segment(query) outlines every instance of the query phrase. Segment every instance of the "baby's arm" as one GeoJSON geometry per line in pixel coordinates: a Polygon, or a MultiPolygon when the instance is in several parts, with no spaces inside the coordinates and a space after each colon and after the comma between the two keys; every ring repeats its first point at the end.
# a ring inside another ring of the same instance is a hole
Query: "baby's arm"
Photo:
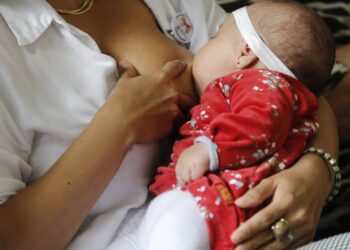
{"type": "MultiPolygon", "coordinates": [[[[317,101],[315,97],[309,95],[306,97],[300,92],[298,96],[293,87],[288,87],[288,84],[280,80],[280,84],[269,85],[260,81],[251,81],[236,85],[230,101],[231,105],[231,113],[224,113],[219,115],[210,123],[209,130],[209,134],[210,138],[217,148],[218,160],[218,169],[233,168],[239,168],[252,165],[271,156],[276,152],[280,152],[282,148],[285,144],[288,136],[292,133],[299,133],[298,128],[304,128],[304,123],[309,124],[308,135],[296,136],[303,141],[297,143],[303,147],[307,140],[316,130],[316,121],[314,117],[317,106],[317,101]],[[293,119],[298,116],[298,123],[293,125],[293,119]]],[[[291,148],[291,153],[295,149],[291,148]]]]}
{"type": "MultiPolygon", "coordinates": [[[[284,84],[279,87],[274,88],[260,81],[250,81],[242,83],[236,83],[232,88],[229,102],[231,112],[225,112],[218,115],[210,122],[208,132],[206,136],[209,142],[205,144],[201,142],[193,145],[182,153],[176,167],[177,176],[180,181],[187,182],[200,177],[209,170],[210,164],[213,165],[209,158],[209,152],[217,154],[218,161],[215,167],[211,166],[210,170],[230,168],[239,168],[251,165],[274,154],[277,151],[281,152],[281,147],[285,142],[287,137],[292,129],[292,121],[295,114],[295,94],[293,89],[284,84]]],[[[316,107],[316,103],[311,102],[300,102],[303,115],[303,122],[308,121],[311,127],[309,133],[313,134],[315,125],[314,112],[316,107]]],[[[297,143],[302,147],[309,136],[300,136],[302,141],[297,143]]],[[[301,100],[306,97],[300,96],[301,100]]]]}

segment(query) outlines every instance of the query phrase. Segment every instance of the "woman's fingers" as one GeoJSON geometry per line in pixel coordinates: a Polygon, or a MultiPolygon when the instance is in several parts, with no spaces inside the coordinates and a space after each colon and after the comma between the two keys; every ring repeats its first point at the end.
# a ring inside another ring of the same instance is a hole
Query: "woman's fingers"
{"type": "Polygon", "coordinates": [[[274,238],[273,234],[271,230],[263,230],[263,231],[258,233],[253,239],[242,244],[237,246],[236,250],[247,250],[260,249],[260,247],[268,243],[269,242],[274,240],[274,238]]]}
{"type": "Polygon", "coordinates": [[[263,230],[271,227],[272,223],[276,221],[281,218],[285,213],[289,207],[285,206],[281,207],[279,203],[271,203],[270,205],[260,211],[252,217],[246,222],[241,225],[233,234],[231,239],[236,245],[241,243],[251,238],[263,230]]]}
{"type": "Polygon", "coordinates": [[[241,208],[250,208],[255,207],[263,203],[266,199],[270,198],[273,194],[275,189],[275,186],[273,182],[268,179],[264,179],[264,180],[260,182],[257,186],[252,189],[251,189],[242,196],[235,201],[235,204],[241,208]]]}
{"type": "MultiPolygon", "coordinates": [[[[310,237],[310,235],[305,236],[305,230],[303,225],[298,225],[298,226],[290,228],[290,232],[293,237],[293,241],[289,241],[287,237],[279,241],[277,240],[271,240],[266,243],[257,249],[266,250],[282,250],[295,249],[311,241],[313,237],[310,237]]],[[[290,221],[290,224],[293,225],[293,221],[290,221]]],[[[247,248],[247,250],[250,249],[255,249],[253,248],[247,248]]]]}
{"type": "Polygon", "coordinates": [[[236,250],[249,250],[260,249],[264,250],[271,249],[277,250],[288,249],[294,249],[299,246],[303,245],[311,240],[310,238],[304,236],[305,234],[305,226],[302,224],[300,224],[301,221],[294,220],[287,217],[288,216],[283,216],[288,222],[290,227],[289,232],[292,238],[288,240],[287,236],[280,240],[276,240],[273,232],[271,228],[271,225],[261,232],[257,234],[249,240],[237,246],[236,250]]]}
{"type": "MultiPolygon", "coordinates": [[[[294,249],[312,240],[309,236],[305,236],[305,229],[303,225],[295,224],[295,221],[291,220],[292,219],[287,219],[290,225],[290,232],[292,236],[292,241],[288,240],[287,236],[281,240],[276,240],[274,235],[271,229],[271,226],[259,233],[255,236],[249,240],[237,246],[236,250],[251,250],[260,249],[264,250],[271,249],[277,250],[288,249],[294,249]]],[[[286,218],[288,217],[283,217],[286,218]]]]}
{"type": "MultiPolygon", "coordinates": [[[[279,186],[275,190],[271,203],[252,217],[238,228],[233,235],[233,240],[238,246],[238,250],[243,249],[247,250],[260,249],[277,249],[288,249],[291,247],[296,247],[309,242],[313,238],[315,231],[315,226],[319,217],[320,210],[318,209],[319,204],[310,202],[307,200],[300,199],[299,195],[292,192],[288,183],[280,182],[279,186]],[[281,241],[275,240],[271,228],[272,225],[281,218],[285,219],[289,222],[290,232],[293,237],[293,242],[288,242],[287,238],[281,241]],[[258,235],[268,235],[270,232],[270,237],[266,236],[266,240],[258,235]]],[[[270,181],[278,180],[272,177],[270,181]]],[[[270,190],[266,186],[263,190],[270,190]]],[[[267,184],[262,183],[265,187],[267,184]]]]}
{"type": "Polygon", "coordinates": [[[109,95],[106,105],[110,107],[112,111],[118,112],[118,116],[122,116],[125,122],[130,128],[130,132],[133,136],[133,141],[138,142],[145,142],[157,140],[167,135],[172,129],[175,121],[183,120],[184,117],[182,107],[192,105],[191,100],[187,97],[182,95],[175,86],[178,76],[182,74],[186,68],[186,64],[178,59],[167,63],[158,71],[151,74],[139,75],[136,69],[129,63],[125,61],[121,61],[118,65],[120,72],[123,72],[116,85],[109,95]]]}
{"type": "Polygon", "coordinates": [[[118,63],[118,70],[119,72],[122,77],[131,78],[136,77],[138,74],[137,70],[135,69],[133,65],[132,65],[127,61],[121,61],[119,62],[118,63]]]}
{"type": "Polygon", "coordinates": [[[169,83],[173,81],[173,79],[180,75],[186,68],[186,64],[183,62],[179,60],[172,60],[174,61],[170,61],[163,66],[159,74],[159,81],[163,83],[169,83]]]}
{"type": "MultiPolygon", "coordinates": [[[[172,60],[174,61],[170,61],[164,65],[161,69],[158,74],[158,82],[161,83],[170,83],[186,69],[186,65],[183,61],[177,60],[172,60]]],[[[123,61],[118,62],[118,68],[121,75],[126,78],[132,78],[137,76],[138,74],[137,70],[127,61],[123,60],[123,61]]]]}
{"type": "Polygon", "coordinates": [[[314,236],[316,227],[328,189],[327,182],[327,178],[323,178],[323,172],[319,173],[320,166],[318,162],[312,157],[305,158],[305,155],[294,167],[283,171],[267,179],[252,190],[248,192],[248,198],[244,200],[237,200],[237,205],[244,208],[255,207],[259,205],[269,197],[273,197],[271,203],[251,217],[236,230],[233,235],[233,242],[241,249],[249,250],[254,249],[293,249],[312,240],[314,236]],[[288,220],[291,232],[293,236],[293,242],[280,242],[275,239],[268,238],[264,239],[258,235],[271,233],[272,236],[271,226],[281,218],[288,220]],[[315,175],[319,177],[315,179],[315,175]]]}
{"type": "MultiPolygon", "coordinates": [[[[274,204],[272,203],[267,207],[256,214],[252,217],[246,222],[241,225],[232,235],[231,239],[236,245],[248,239],[257,233],[262,230],[272,221],[274,221],[275,217],[274,204]]],[[[255,207],[261,204],[272,196],[275,190],[275,186],[271,179],[265,179],[258,185],[253,189],[250,190],[245,194],[241,197],[235,201],[236,205],[242,208],[248,208],[255,207]]],[[[280,210],[276,210],[281,212],[280,210]]]]}
{"type": "MultiPolygon", "coordinates": [[[[187,66],[184,62],[178,60],[174,60],[165,64],[161,70],[159,74],[159,83],[164,84],[162,83],[173,84],[175,79],[176,78],[183,73],[187,66]]],[[[196,104],[192,97],[189,96],[185,94],[179,92],[177,86],[171,85],[171,88],[172,86],[174,92],[177,93],[176,98],[176,102],[180,108],[182,112],[186,112],[192,107],[196,104]]]]}
{"type": "Polygon", "coordinates": [[[295,197],[287,190],[282,186],[275,190],[274,178],[263,180],[257,187],[250,191],[250,195],[246,202],[241,202],[246,208],[251,207],[255,207],[259,205],[273,194],[274,196],[271,203],[251,217],[248,221],[244,223],[233,233],[232,237],[232,241],[236,244],[242,243],[248,239],[252,239],[258,233],[266,229],[270,229],[271,225],[276,221],[283,217],[283,216],[287,215],[288,211],[292,206],[295,201],[295,197]]]}

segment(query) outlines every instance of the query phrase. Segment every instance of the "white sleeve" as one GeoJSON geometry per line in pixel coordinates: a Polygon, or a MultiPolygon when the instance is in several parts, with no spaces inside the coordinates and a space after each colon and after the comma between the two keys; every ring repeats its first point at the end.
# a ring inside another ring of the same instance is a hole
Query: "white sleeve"
{"type": "Polygon", "coordinates": [[[217,151],[217,146],[209,137],[205,136],[200,136],[196,138],[194,142],[197,143],[203,143],[206,145],[208,152],[210,165],[209,163],[209,169],[212,173],[213,172],[218,170],[219,162],[217,151]]]}
{"type": "Polygon", "coordinates": [[[190,44],[187,48],[193,53],[197,52],[199,48],[203,46],[210,38],[214,36],[220,26],[224,21],[227,15],[227,13],[213,0],[144,0],[144,1],[152,11],[160,27],[167,36],[171,38],[171,33],[173,28],[172,21],[178,12],[185,13],[193,25],[193,31],[190,44]]]}
{"type": "MultiPolygon", "coordinates": [[[[1,99],[0,100],[0,205],[4,203],[9,197],[15,194],[26,186],[26,181],[28,181],[32,169],[26,161],[30,151],[30,147],[27,142],[21,131],[12,118],[1,99]]],[[[0,98],[4,97],[0,93],[0,98]]]]}
{"type": "Polygon", "coordinates": [[[209,39],[213,37],[226,18],[227,14],[223,8],[218,5],[216,1],[212,0],[182,0],[182,1],[186,8],[186,11],[192,19],[194,27],[194,32],[192,38],[191,45],[189,49],[191,52],[196,53],[209,39]]]}

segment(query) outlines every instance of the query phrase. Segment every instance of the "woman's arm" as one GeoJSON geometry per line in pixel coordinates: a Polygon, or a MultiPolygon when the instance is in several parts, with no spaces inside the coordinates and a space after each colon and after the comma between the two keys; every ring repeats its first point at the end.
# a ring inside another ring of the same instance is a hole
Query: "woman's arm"
{"type": "MultiPolygon", "coordinates": [[[[350,102],[350,70],[344,77],[337,87],[329,93],[326,97],[333,109],[338,122],[338,128],[340,136],[340,142],[346,144],[350,143],[350,112],[349,108],[350,102]]],[[[343,64],[350,69],[350,43],[339,47],[338,46],[336,55],[337,61],[343,64]]]]}
{"type": "MultiPolygon", "coordinates": [[[[277,174],[264,180],[257,186],[248,192],[235,202],[238,206],[244,208],[255,207],[272,198],[270,203],[238,228],[232,235],[232,239],[238,246],[237,250],[264,249],[284,249],[289,248],[293,249],[310,241],[313,239],[322,209],[331,188],[333,176],[329,174],[331,172],[325,162],[319,156],[308,154],[302,157],[293,167],[277,174]],[[276,241],[270,228],[272,224],[280,218],[284,218],[288,220],[290,224],[291,232],[295,238],[291,246],[285,241],[276,241]]],[[[320,128],[312,143],[316,147],[320,147],[331,153],[333,157],[338,157],[338,139],[335,119],[332,111],[328,104],[324,98],[320,98],[320,105],[318,116],[320,123],[320,128]]]]}
{"type": "Polygon", "coordinates": [[[180,98],[174,87],[173,80],[186,69],[184,63],[178,62],[171,62],[164,66],[160,72],[146,76],[136,76],[135,69],[129,69],[121,78],[105,104],[87,127],[45,175],[0,206],[0,249],[64,249],[72,238],[94,204],[118,169],[124,157],[130,146],[137,142],[155,140],[165,135],[171,130],[173,119],[180,115],[178,105],[180,98]]]}

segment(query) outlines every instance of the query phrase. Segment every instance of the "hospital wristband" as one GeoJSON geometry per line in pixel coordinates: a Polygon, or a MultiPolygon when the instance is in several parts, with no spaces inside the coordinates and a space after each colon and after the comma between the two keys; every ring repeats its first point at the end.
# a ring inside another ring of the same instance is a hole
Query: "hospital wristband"
{"type": "Polygon", "coordinates": [[[196,138],[194,142],[197,143],[202,142],[200,143],[204,143],[207,147],[209,156],[210,165],[209,166],[209,170],[212,172],[218,170],[218,166],[219,164],[218,159],[217,148],[216,144],[213,143],[211,139],[206,136],[200,136],[196,138]]]}
{"type": "Polygon", "coordinates": [[[327,203],[331,202],[339,192],[339,191],[341,187],[341,176],[340,169],[335,158],[332,158],[331,154],[327,152],[320,148],[311,147],[305,150],[304,150],[303,154],[312,153],[317,155],[321,157],[325,162],[331,171],[333,171],[334,175],[334,181],[331,192],[330,193],[327,198],[327,203]]]}

